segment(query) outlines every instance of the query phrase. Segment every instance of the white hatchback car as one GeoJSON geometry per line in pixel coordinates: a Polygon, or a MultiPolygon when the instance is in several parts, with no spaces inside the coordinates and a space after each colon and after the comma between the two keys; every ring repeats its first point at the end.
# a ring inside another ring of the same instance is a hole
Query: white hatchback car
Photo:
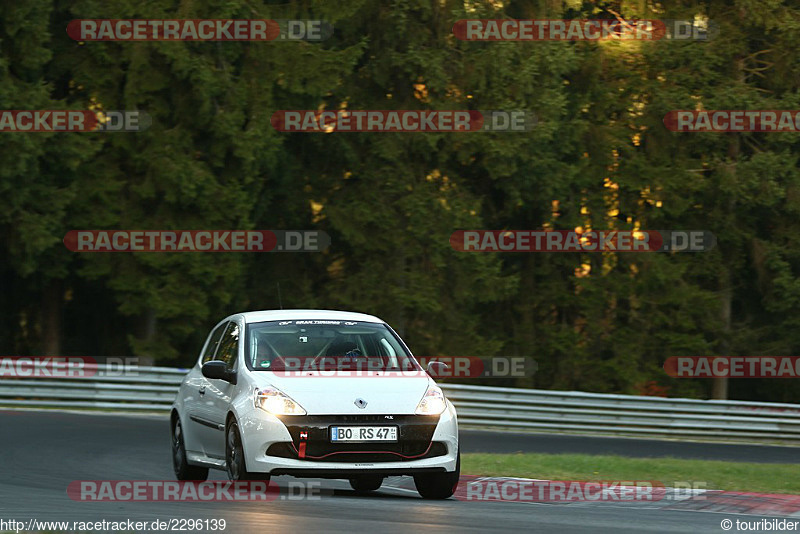
{"type": "Polygon", "coordinates": [[[354,490],[366,492],[378,489],[387,475],[413,475],[418,492],[425,498],[442,499],[454,495],[460,475],[460,453],[456,410],[392,328],[376,317],[357,313],[321,310],[278,310],[241,313],[225,318],[210,333],[197,363],[183,381],[171,412],[173,466],[178,480],[206,480],[209,468],[226,470],[231,480],[267,479],[272,475],[348,479],[354,490]]]}

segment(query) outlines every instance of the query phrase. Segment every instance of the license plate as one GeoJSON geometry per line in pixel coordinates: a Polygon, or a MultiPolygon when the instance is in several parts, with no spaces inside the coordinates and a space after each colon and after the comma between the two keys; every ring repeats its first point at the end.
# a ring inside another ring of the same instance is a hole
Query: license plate
{"type": "Polygon", "coordinates": [[[398,427],[394,426],[331,426],[331,442],[371,442],[375,441],[392,442],[396,442],[398,427]]]}

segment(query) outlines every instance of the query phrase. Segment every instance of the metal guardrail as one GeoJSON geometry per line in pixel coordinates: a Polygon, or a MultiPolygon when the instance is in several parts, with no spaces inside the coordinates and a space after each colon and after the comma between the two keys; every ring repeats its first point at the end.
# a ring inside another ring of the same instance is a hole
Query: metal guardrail
{"type": "Polygon", "coordinates": [[[96,365],[88,367],[94,372],[92,376],[82,376],[51,378],[18,378],[0,377],[0,406],[15,406],[56,409],[60,408],[77,409],[109,409],[127,411],[167,411],[175,399],[178,387],[189,369],[170,368],[141,366],[122,370],[119,366],[96,365]]]}
{"type": "MultiPolygon", "coordinates": [[[[800,405],[756,402],[700,400],[493,387],[456,384],[439,384],[458,410],[460,424],[474,428],[501,428],[545,432],[712,441],[730,441],[800,445],[800,405]]],[[[170,408],[183,377],[188,370],[156,367],[137,367],[134,374],[98,364],[95,376],[60,378],[0,378],[0,406],[58,409],[80,409],[163,412],[170,408]]]]}
{"type": "Polygon", "coordinates": [[[443,386],[449,399],[457,406],[460,423],[472,426],[512,428],[563,433],[680,439],[685,440],[728,441],[800,445],[800,405],[756,402],[702,400],[508,388],[501,388],[448,384],[443,386]]]}

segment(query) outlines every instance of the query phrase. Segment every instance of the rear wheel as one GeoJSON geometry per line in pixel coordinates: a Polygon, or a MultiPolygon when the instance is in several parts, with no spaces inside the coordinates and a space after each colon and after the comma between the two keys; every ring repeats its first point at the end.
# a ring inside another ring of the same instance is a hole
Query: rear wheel
{"type": "Polygon", "coordinates": [[[180,419],[176,417],[172,426],[172,454],[174,471],[178,480],[186,480],[205,481],[208,477],[208,468],[189,465],[186,458],[185,444],[180,419]]]}
{"type": "Polygon", "coordinates": [[[348,479],[352,488],[357,492],[367,492],[374,491],[380,488],[383,481],[383,477],[374,475],[369,476],[360,476],[348,479]]]}
{"type": "Polygon", "coordinates": [[[271,475],[264,473],[252,473],[247,471],[241,437],[239,431],[238,426],[235,422],[231,422],[228,426],[226,432],[226,468],[229,479],[233,481],[256,480],[261,480],[268,481],[271,475]]]}
{"type": "Polygon", "coordinates": [[[460,474],[460,447],[457,454],[456,469],[452,472],[422,474],[414,476],[414,480],[417,490],[422,497],[426,499],[446,499],[452,496],[455,492],[458,485],[460,474]]]}

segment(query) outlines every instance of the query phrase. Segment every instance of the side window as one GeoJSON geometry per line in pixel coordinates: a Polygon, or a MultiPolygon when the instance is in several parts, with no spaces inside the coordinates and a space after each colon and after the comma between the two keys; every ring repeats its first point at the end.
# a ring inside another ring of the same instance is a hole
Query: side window
{"type": "Polygon", "coordinates": [[[208,344],[203,355],[201,365],[213,359],[222,334],[229,323],[226,322],[214,329],[209,338],[208,344]]]}
{"type": "Polygon", "coordinates": [[[221,339],[219,349],[214,360],[224,361],[231,370],[234,366],[238,355],[239,331],[239,326],[234,322],[230,322],[221,339]]]}

